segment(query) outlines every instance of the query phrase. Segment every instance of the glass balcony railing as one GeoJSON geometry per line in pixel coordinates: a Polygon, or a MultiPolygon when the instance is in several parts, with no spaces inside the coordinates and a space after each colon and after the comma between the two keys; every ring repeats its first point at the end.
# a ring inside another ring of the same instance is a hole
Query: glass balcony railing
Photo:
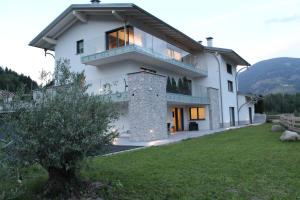
{"type": "MultiPolygon", "coordinates": [[[[90,85],[89,90],[88,88],[89,93],[97,95],[103,95],[111,99],[112,101],[117,102],[127,102],[129,101],[127,80],[127,76],[123,76],[125,77],[116,78],[112,77],[108,77],[105,79],[101,79],[86,81],[88,82],[85,83],[90,85]]],[[[171,104],[208,104],[207,88],[198,86],[197,88],[196,86],[196,92],[192,95],[181,94],[177,93],[173,93],[167,92],[167,102],[171,104]]]]}
{"type": "MultiPolygon", "coordinates": [[[[104,37],[99,37],[89,40],[85,40],[84,54],[82,54],[82,62],[87,64],[90,60],[97,59],[106,58],[109,56],[117,55],[126,52],[135,50],[155,57],[176,65],[188,67],[194,70],[197,64],[197,60],[195,56],[184,50],[179,48],[174,45],[167,42],[161,39],[143,31],[135,27],[129,26],[126,29],[122,28],[116,30],[112,32],[108,32],[104,37]],[[104,39],[106,42],[105,46],[103,43],[104,39]]],[[[201,71],[203,74],[207,74],[207,70],[205,67],[197,66],[197,71],[201,71]]]]}
{"type": "Polygon", "coordinates": [[[209,102],[207,96],[193,96],[180,94],[172,93],[167,93],[167,102],[171,104],[183,104],[190,105],[205,104],[209,104],[209,102]]]}

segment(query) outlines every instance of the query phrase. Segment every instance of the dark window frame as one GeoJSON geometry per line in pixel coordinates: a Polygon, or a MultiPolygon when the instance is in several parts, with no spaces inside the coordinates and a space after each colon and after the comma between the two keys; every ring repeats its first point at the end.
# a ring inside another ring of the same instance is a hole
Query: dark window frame
{"type": "MultiPolygon", "coordinates": [[[[116,43],[117,47],[116,48],[120,47],[118,43],[119,43],[119,39],[118,32],[119,31],[125,28],[124,27],[124,26],[117,28],[116,28],[105,32],[106,49],[106,50],[110,50],[109,47],[109,42],[108,35],[115,32],[117,33],[117,45],[116,43]]],[[[133,31],[133,26],[129,25],[126,26],[126,31],[128,31],[127,33],[129,33],[129,27],[130,29],[131,27],[133,31]]],[[[127,45],[129,44],[129,34],[127,34],[126,46],[127,45]]]]}
{"type": "Polygon", "coordinates": [[[233,83],[234,82],[229,80],[227,81],[228,85],[228,91],[230,92],[234,92],[233,83]]]}
{"type": "Polygon", "coordinates": [[[76,42],[76,54],[78,55],[79,54],[83,54],[84,52],[84,40],[82,39],[77,41],[76,42]],[[80,44],[82,43],[82,48],[80,48],[80,44]]]}
{"type": "Polygon", "coordinates": [[[226,65],[227,67],[227,73],[232,74],[233,74],[233,66],[232,65],[227,63],[226,65]],[[229,71],[229,69],[230,69],[230,70],[229,71]]]}
{"type": "Polygon", "coordinates": [[[189,117],[190,121],[201,121],[206,120],[206,107],[204,106],[199,106],[197,107],[190,107],[189,110],[189,117]],[[194,108],[198,109],[197,110],[197,119],[192,119],[191,112],[191,110],[194,108]],[[205,114],[204,118],[199,118],[199,108],[204,108],[205,114]]]}

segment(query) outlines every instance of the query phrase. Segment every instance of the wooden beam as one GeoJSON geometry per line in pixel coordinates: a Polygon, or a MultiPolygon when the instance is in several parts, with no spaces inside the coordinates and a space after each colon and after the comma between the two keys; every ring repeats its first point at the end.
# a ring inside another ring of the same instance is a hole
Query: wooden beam
{"type": "Polygon", "coordinates": [[[82,14],[82,13],[77,11],[73,11],[72,14],[79,20],[84,23],[86,23],[88,21],[86,15],[82,14]]]}
{"type": "Polygon", "coordinates": [[[55,45],[57,44],[57,40],[47,37],[43,37],[43,40],[50,44],[55,45]]]}
{"type": "Polygon", "coordinates": [[[125,21],[124,17],[120,15],[117,11],[113,10],[112,11],[112,15],[116,18],[121,21],[125,21]]]}

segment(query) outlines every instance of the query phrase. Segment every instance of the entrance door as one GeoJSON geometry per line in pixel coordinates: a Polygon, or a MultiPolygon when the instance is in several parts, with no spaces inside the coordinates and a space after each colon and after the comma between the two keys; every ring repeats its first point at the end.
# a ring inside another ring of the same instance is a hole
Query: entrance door
{"type": "Polygon", "coordinates": [[[184,121],[183,112],[183,108],[174,108],[172,109],[173,121],[173,129],[172,131],[174,132],[179,131],[183,131],[184,129],[184,121]]]}
{"type": "Polygon", "coordinates": [[[253,108],[249,107],[249,121],[251,125],[253,123],[252,119],[253,121],[252,114],[252,109],[253,108]]]}
{"type": "Polygon", "coordinates": [[[230,121],[230,126],[235,126],[235,116],[234,107],[229,107],[230,121]]]}

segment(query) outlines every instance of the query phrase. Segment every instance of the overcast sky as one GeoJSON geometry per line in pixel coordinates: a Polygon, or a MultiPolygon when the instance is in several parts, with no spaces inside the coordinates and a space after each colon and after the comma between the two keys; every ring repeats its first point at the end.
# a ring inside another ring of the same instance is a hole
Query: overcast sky
{"type": "MultiPolygon", "coordinates": [[[[214,37],[214,46],[234,49],[239,54],[252,64],[262,60],[277,57],[300,57],[300,0],[221,0],[184,0],[180,1],[170,0],[103,0],[102,3],[134,3],[176,28],[198,41],[199,40],[205,41],[206,37],[210,36],[214,37]]],[[[9,0],[1,0],[0,5],[1,10],[0,15],[0,66],[8,67],[20,73],[30,75],[33,79],[38,80],[39,72],[43,69],[52,70],[54,65],[52,57],[44,58],[43,50],[27,46],[28,43],[64,10],[71,4],[85,3],[89,3],[89,0],[9,0]]]]}

